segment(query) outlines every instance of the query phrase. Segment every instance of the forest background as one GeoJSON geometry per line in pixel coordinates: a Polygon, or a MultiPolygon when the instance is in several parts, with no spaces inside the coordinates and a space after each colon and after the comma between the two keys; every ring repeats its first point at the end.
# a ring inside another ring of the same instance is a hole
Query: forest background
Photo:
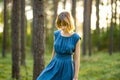
{"type": "Polygon", "coordinates": [[[35,80],[38,75],[49,62],[51,58],[51,56],[53,45],[53,32],[56,30],[55,25],[55,21],[56,17],[60,12],[65,11],[71,12],[72,15],[74,19],[74,21],[76,28],[75,32],[77,32],[81,37],[81,66],[79,74],[79,80],[120,80],[120,76],[119,78],[120,72],[120,1],[118,0],[0,0],[0,55],[1,53],[0,60],[0,80],[11,80],[15,78],[15,79],[19,80],[35,80]]]}

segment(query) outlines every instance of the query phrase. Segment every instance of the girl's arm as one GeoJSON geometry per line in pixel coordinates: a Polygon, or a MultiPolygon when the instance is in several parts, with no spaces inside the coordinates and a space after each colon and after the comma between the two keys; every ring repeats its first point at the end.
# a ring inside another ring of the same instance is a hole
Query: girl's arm
{"type": "Polygon", "coordinates": [[[72,80],[78,80],[78,77],[80,65],[80,41],[79,39],[76,45],[75,52],[73,58],[75,62],[75,70],[74,79],[72,80]]]}
{"type": "Polygon", "coordinates": [[[52,60],[55,54],[54,47],[53,47],[51,59],[52,60]]]}

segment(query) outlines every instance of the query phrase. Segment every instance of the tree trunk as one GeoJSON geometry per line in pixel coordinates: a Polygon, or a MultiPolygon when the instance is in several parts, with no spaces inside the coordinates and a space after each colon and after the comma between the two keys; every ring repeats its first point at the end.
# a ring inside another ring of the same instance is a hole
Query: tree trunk
{"type": "Polygon", "coordinates": [[[88,15],[88,21],[89,19],[88,24],[88,46],[89,56],[93,55],[92,54],[92,49],[91,36],[91,18],[92,6],[92,0],[88,0],[88,13],[87,11],[88,15]]]}
{"type": "MultiPolygon", "coordinates": [[[[31,31],[32,35],[30,36],[32,36],[31,45],[31,50],[32,56],[34,52],[33,51],[34,41],[33,43],[34,39],[33,41],[34,37],[33,35],[34,31],[34,28],[33,28],[35,20],[34,21],[34,17],[32,23],[32,27],[31,31]]],[[[35,0],[31,0],[32,6],[31,6],[33,10],[34,3],[33,5],[33,2],[35,0]]]]}
{"type": "Polygon", "coordinates": [[[113,0],[111,0],[111,12],[112,14],[110,27],[110,45],[109,50],[109,54],[112,55],[113,49],[113,0]]]}
{"type": "Polygon", "coordinates": [[[114,17],[114,21],[115,19],[114,23],[115,29],[117,25],[116,22],[117,24],[117,0],[114,0],[115,4],[115,8],[114,17]]]}
{"type": "Polygon", "coordinates": [[[53,32],[55,28],[55,21],[57,16],[57,12],[59,0],[53,0],[53,9],[54,11],[53,18],[52,26],[53,30],[52,28],[53,32]]]}
{"type": "Polygon", "coordinates": [[[86,55],[87,50],[87,46],[88,46],[89,54],[90,56],[91,54],[91,14],[92,4],[92,0],[84,0],[84,16],[83,29],[83,55],[86,55]],[[89,45],[87,45],[87,44],[88,44],[89,45]]]}
{"type": "Polygon", "coordinates": [[[21,9],[21,65],[25,65],[25,28],[26,30],[25,25],[25,0],[21,0],[21,6],[22,4],[21,9]]]}
{"type": "Polygon", "coordinates": [[[96,19],[97,17],[96,24],[96,30],[97,38],[96,36],[97,40],[97,48],[99,52],[100,46],[100,34],[99,21],[99,6],[100,0],[96,0],[96,19]]]}
{"type": "Polygon", "coordinates": [[[19,80],[20,74],[19,73],[20,69],[19,71],[20,67],[19,66],[19,61],[20,47],[20,30],[19,32],[20,28],[20,3],[19,5],[20,1],[21,0],[13,0],[12,15],[11,19],[12,18],[11,22],[12,20],[11,25],[12,30],[11,28],[12,32],[11,30],[12,42],[12,78],[17,78],[15,79],[19,80]]]}
{"type": "Polygon", "coordinates": [[[7,44],[6,43],[7,39],[8,27],[7,14],[7,0],[4,0],[4,23],[3,34],[3,38],[2,42],[3,40],[2,47],[2,57],[5,57],[6,56],[6,52],[7,44]]]}
{"type": "Polygon", "coordinates": [[[120,13],[119,16],[119,45],[118,43],[119,47],[119,53],[120,51],[120,13]]]}
{"type": "Polygon", "coordinates": [[[87,45],[87,29],[86,25],[87,27],[86,22],[86,17],[87,13],[86,15],[86,7],[87,9],[86,1],[88,0],[84,0],[84,14],[83,12],[84,16],[83,21],[84,19],[83,26],[83,44],[82,51],[83,55],[86,55],[87,50],[86,52],[87,49],[86,47],[87,45]]]}
{"type": "MultiPolygon", "coordinates": [[[[75,27],[76,27],[76,0],[72,0],[72,9],[71,12],[72,12],[72,15],[74,19],[74,25],[75,25],[75,27]]],[[[76,29],[76,28],[75,29],[76,29]]]]}
{"type": "Polygon", "coordinates": [[[44,0],[34,0],[33,3],[33,21],[34,19],[33,24],[34,22],[33,26],[34,30],[33,28],[33,51],[34,59],[33,74],[33,80],[37,80],[36,79],[42,70],[43,70],[44,66],[44,0]]]}

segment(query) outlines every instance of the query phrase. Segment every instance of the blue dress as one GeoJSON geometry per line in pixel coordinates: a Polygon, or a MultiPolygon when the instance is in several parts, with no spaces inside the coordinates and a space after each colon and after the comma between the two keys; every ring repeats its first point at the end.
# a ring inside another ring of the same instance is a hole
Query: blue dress
{"type": "Polygon", "coordinates": [[[67,37],[61,35],[61,30],[58,30],[54,32],[54,37],[55,37],[54,41],[54,45],[55,55],[53,59],[51,61],[47,66],[41,73],[37,78],[37,80],[73,80],[74,74],[74,62],[72,56],[74,54],[75,48],[77,42],[80,38],[80,36],[76,33],[72,34],[71,36],[67,37]]]}

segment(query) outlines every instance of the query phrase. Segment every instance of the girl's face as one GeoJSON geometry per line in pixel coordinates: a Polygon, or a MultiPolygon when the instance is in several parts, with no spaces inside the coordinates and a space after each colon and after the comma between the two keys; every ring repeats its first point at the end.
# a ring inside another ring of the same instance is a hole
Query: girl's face
{"type": "Polygon", "coordinates": [[[67,25],[65,24],[61,24],[61,30],[65,32],[67,32],[67,25]]]}
{"type": "Polygon", "coordinates": [[[66,31],[67,30],[67,26],[61,26],[61,30],[66,31]]]}

